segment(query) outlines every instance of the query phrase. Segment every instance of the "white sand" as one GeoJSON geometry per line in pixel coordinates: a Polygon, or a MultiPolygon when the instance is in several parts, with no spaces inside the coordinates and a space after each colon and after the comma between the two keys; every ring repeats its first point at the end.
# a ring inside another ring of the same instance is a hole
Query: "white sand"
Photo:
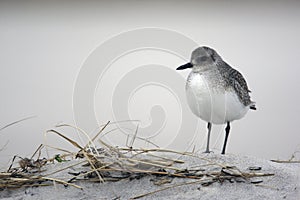
{"type": "MultiPolygon", "coordinates": [[[[264,199],[273,200],[277,199],[300,200],[300,163],[276,163],[269,161],[245,156],[212,154],[205,155],[200,155],[219,163],[224,163],[238,167],[241,171],[248,171],[247,168],[257,166],[262,167],[262,170],[256,172],[269,173],[274,173],[274,176],[254,178],[251,180],[262,180],[263,182],[257,185],[247,182],[232,182],[226,181],[222,183],[216,182],[208,186],[203,186],[198,183],[175,187],[148,195],[139,199],[192,199],[211,200],[222,199],[251,200],[264,199]]],[[[185,182],[195,181],[195,179],[177,178],[173,179],[171,183],[158,186],[149,180],[154,177],[148,176],[140,179],[128,180],[122,180],[117,182],[91,183],[86,181],[76,182],[76,184],[84,188],[82,190],[70,186],[66,187],[60,184],[56,184],[52,186],[29,188],[14,189],[0,191],[0,198],[8,200],[17,199],[31,199],[35,200],[40,199],[78,199],[82,200],[87,199],[129,199],[139,195],[164,188],[174,184],[185,182]]],[[[183,158],[186,162],[180,165],[181,168],[194,166],[202,164],[198,158],[183,158]]],[[[51,164],[48,167],[47,173],[73,164],[79,161],[76,160],[65,163],[51,164]]],[[[54,175],[61,179],[68,180],[68,177],[72,177],[67,173],[73,170],[69,169],[54,175]]],[[[77,171],[80,169],[73,169],[77,171]]]]}

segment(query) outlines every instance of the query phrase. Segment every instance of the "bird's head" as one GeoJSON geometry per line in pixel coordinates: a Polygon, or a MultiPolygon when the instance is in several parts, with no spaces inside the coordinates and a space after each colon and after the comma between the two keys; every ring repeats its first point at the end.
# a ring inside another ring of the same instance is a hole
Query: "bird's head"
{"type": "Polygon", "coordinates": [[[200,71],[208,69],[215,65],[221,58],[216,52],[216,51],[208,47],[204,46],[203,47],[199,47],[192,52],[191,60],[190,62],[179,67],[175,70],[181,70],[189,68],[193,68],[194,71],[200,71]]]}

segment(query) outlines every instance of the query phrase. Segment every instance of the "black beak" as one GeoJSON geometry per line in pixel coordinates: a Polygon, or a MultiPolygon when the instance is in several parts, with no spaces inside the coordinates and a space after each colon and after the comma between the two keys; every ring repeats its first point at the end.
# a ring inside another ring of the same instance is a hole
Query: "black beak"
{"type": "Polygon", "coordinates": [[[189,63],[182,65],[175,70],[181,70],[189,68],[192,68],[194,66],[190,63],[189,63]]]}

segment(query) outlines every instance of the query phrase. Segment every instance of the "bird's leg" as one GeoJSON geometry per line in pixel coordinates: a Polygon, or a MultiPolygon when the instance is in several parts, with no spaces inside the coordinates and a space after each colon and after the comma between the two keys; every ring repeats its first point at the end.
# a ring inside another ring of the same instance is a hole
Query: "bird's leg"
{"type": "Polygon", "coordinates": [[[225,129],[225,140],[223,145],[223,149],[221,154],[225,154],[226,146],[229,134],[230,130],[230,122],[227,122],[227,125],[225,129]]]}
{"type": "Polygon", "coordinates": [[[210,137],[211,129],[212,126],[210,122],[209,121],[207,125],[208,131],[207,144],[206,151],[203,153],[210,153],[209,148],[210,137]]]}

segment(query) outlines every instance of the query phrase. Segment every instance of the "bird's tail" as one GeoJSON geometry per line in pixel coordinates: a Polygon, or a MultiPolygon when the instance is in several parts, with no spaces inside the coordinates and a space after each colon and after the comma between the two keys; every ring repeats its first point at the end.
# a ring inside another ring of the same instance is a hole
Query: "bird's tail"
{"type": "Polygon", "coordinates": [[[257,110],[255,103],[256,102],[252,102],[250,105],[250,109],[255,110],[257,110]]]}

